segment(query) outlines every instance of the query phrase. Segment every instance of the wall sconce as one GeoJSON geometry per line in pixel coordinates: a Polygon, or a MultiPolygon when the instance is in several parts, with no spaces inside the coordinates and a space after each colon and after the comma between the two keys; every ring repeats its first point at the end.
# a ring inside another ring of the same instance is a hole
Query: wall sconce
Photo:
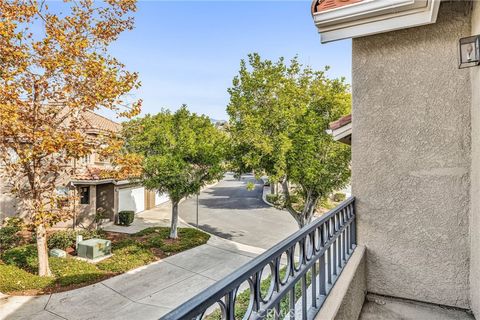
{"type": "Polygon", "coordinates": [[[477,36],[472,36],[460,39],[459,41],[460,61],[459,68],[461,69],[480,65],[480,35],[475,35],[477,36]]]}

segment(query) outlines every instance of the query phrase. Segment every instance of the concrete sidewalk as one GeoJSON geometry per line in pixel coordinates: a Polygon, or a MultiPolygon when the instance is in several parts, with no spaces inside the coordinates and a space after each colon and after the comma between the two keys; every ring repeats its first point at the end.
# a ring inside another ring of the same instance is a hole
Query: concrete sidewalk
{"type": "Polygon", "coordinates": [[[81,320],[94,319],[157,319],[215,282],[221,279],[262,252],[262,249],[251,247],[213,236],[208,243],[203,245],[129,272],[86,287],[66,292],[34,297],[18,296],[8,296],[0,299],[0,319],[29,319],[33,320],[56,319],[81,320]]]}
{"type": "MultiPolygon", "coordinates": [[[[170,201],[148,210],[136,214],[133,223],[129,226],[122,226],[111,223],[108,225],[101,227],[106,231],[132,234],[140,231],[147,228],[152,227],[156,227],[160,226],[165,227],[170,227],[171,222],[171,216],[172,206],[170,201]]],[[[179,218],[178,227],[192,227],[179,218]]]]}

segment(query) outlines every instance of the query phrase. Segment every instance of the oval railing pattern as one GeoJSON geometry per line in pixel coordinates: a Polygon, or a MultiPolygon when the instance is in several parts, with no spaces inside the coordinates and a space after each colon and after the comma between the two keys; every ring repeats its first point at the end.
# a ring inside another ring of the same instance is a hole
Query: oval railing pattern
{"type": "Polygon", "coordinates": [[[189,319],[223,319],[227,320],[240,319],[313,319],[319,310],[356,246],[356,232],[354,198],[350,197],[335,208],[301,229],[243,266],[225,278],[213,285],[161,318],[165,320],[189,319]],[[247,291],[248,305],[242,313],[236,309],[236,300],[238,295],[247,291]]]}

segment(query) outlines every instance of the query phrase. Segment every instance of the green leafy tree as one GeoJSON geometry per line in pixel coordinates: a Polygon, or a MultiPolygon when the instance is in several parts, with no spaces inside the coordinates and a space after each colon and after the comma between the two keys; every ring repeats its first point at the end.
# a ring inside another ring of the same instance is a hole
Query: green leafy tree
{"type": "Polygon", "coordinates": [[[168,193],[172,203],[172,214],[170,238],[177,239],[178,207],[179,201],[185,197],[200,192],[201,187],[210,181],[221,178],[224,172],[223,168],[226,146],[226,134],[215,127],[208,117],[190,113],[184,104],[175,114],[165,110],[155,115],[148,115],[143,118],[133,120],[124,125],[124,132],[126,139],[126,147],[128,151],[140,154],[144,157],[142,165],[143,171],[141,182],[146,188],[168,193]]]}
{"type": "Polygon", "coordinates": [[[325,74],[328,68],[323,71],[315,71],[308,67],[301,66],[296,57],[287,64],[282,57],[276,62],[264,60],[257,54],[249,54],[248,62],[241,60],[239,75],[234,78],[233,87],[229,89],[230,101],[227,110],[230,117],[230,130],[232,145],[236,150],[233,154],[237,163],[242,163],[236,168],[246,168],[268,175],[272,183],[281,182],[284,199],[284,206],[302,228],[311,221],[318,201],[333,191],[345,186],[349,178],[350,148],[335,141],[327,131],[329,123],[350,112],[351,99],[348,85],[341,79],[329,79],[325,74]],[[296,205],[298,195],[302,200],[300,206],[296,205]]]}

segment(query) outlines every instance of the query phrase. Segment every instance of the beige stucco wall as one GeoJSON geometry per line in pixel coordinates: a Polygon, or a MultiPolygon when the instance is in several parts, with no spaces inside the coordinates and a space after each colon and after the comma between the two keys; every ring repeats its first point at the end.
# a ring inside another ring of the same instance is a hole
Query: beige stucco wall
{"type": "Polygon", "coordinates": [[[0,179],[0,225],[4,220],[5,218],[10,217],[15,215],[17,211],[17,203],[16,199],[12,197],[13,196],[9,193],[9,189],[0,179]]]}
{"type": "Polygon", "coordinates": [[[470,71],[457,69],[457,39],[470,34],[471,25],[470,14],[465,3],[449,2],[441,5],[439,16],[436,24],[381,34],[353,40],[353,102],[352,183],[353,193],[357,198],[358,228],[358,243],[367,246],[367,285],[370,292],[465,308],[469,308],[469,230],[468,223],[470,207],[470,119],[471,97],[470,71]]]}
{"type": "MultiPolygon", "coordinates": [[[[480,66],[470,69],[472,80],[472,107],[471,111],[472,123],[472,155],[471,178],[471,217],[470,222],[471,244],[470,287],[471,293],[470,297],[471,303],[471,307],[477,319],[480,319],[480,66]]],[[[472,34],[480,34],[480,2],[476,1],[474,4],[472,18],[472,34]]]]}

